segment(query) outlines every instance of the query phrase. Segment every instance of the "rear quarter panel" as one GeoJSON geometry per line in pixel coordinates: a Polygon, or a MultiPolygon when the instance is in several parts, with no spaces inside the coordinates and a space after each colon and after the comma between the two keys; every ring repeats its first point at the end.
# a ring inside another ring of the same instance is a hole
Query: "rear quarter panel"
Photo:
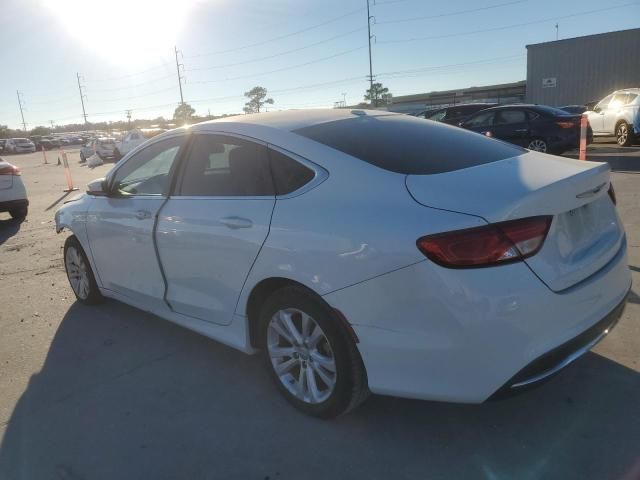
{"type": "Polygon", "coordinates": [[[244,315],[248,297],[255,285],[264,279],[278,277],[292,279],[323,295],[412,264],[426,260],[416,247],[416,240],[426,234],[482,225],[487,222],[477,217],[424,207],[413,200],[405,187],[405,175],[389,172],[317,143],[304,139],[314,145],[289,145],[289,150],[322,166],[329,172],[328,178],[315,188],[301,195],[276,201],[269,234],[248,277],[238,303],[236,313],[244,315]]]}

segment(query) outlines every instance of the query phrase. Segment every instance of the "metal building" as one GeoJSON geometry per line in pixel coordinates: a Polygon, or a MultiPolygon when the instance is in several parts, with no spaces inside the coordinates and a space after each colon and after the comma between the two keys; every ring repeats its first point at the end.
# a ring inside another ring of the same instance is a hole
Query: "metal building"
{"type": "Polygon", "coordinates": [[[640,28],[586,36],[530,45],[527,45],[527,77],[526,96],[527,102],[557,106],[572,104],[584,104],[588,102],[598,101],[614,90],[640,86],[640,28]]]}
{"type": "Polygon", "coordinates": [[[523,102],[525,97],[526,81],[519,81],[517,82],[443,91],[437,91],[425,93],[393,97],[392,104],[386,105],[386,109],[390,111],[404,113],[416,113],[422,110],[463,103],[493,102],[502,104],[523,102]]]}

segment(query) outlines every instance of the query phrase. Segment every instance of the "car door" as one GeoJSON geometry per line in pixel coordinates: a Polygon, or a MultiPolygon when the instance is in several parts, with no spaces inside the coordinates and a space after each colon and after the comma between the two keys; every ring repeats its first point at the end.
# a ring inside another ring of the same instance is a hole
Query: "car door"
{"type": "Polygon", "coordinates": [[[494,137],[511,143],[523,146],[528,145],[529,135],[529,125],[526,112],[522,109],[506,109],[496,111],[491,130],[494,137]]]}
{"type": "Polygon", "coordinates": [[[620,117],[621,111],[627,102],[628,97],[628,93],[618,93],[615,94],[605,110],[603,110],[604,115],[602,115],[603,126],[603,130],[609,134],[614,135],[615,133],[615,126],[616,122],[620,117]]]}
{"type": "Polygon", "coordinates": [[[593,111],[587,112],[589,123],[594,133],[604,133],[604,122],[603,118],[610,102],[614,95],[612,94],[606,97],[599,102],[594,106],[593,111]]]}
{"type": "Polygon", "coordinates": [[[195,134],[174,191],[160,213],[156,234],[159,255],[167,281],[166,299],[172,309],[176,312],[210,322],[225,325],[231,322],[237,301],[246,278],[268,234],[275,198],[266,145],[230,135],[208,134],[195,134]]]}
{"type": "Polygon", "coordinates": [[[95,197],[89,206],[87,227],[90,249],[102,287],[128,297],[135,306],[151,311],[165,307],[163,299],[165,286],[155,249],[153,235],[154,225],[157,213],[167,197],[170,175],[186,138],[184,133],[161,139],[138,152],[117,168],[108,180],[108,196],[95,197]]]}

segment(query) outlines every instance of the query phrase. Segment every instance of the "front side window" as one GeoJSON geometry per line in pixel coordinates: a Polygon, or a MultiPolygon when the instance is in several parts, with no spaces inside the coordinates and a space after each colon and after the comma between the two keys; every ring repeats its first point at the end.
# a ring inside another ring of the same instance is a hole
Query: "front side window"
{"type": "Polygon", "coordinates": [[[628,93],[627,96],[626,103],[625,103],[626,105],[631,104],[635,101],[638,96],[637,94],[632,93],[628,93]]]}
{"type": "Polygon", "coordinates": [[[233,137],[210,134],[195,135],[177,192],[181,196],[274,196],[274,187],[269,166],[268,150],[266,146],[233,137]]]}
{"type": "Polygon", "coordinates": [[[606,97],[599,102],[598,103],[594,108],[594,111],[598,112],[599,111],[606,110],[609,104],[613,97],[613,94],[611,94],[606,97]]]}
{"type": "Polygon", "coordinates": [[[185,136],[178,136],[154,143],[133,156],[117,170],[113,182],[113,190],[125,195],[161,195],[166,193],[168,189],[169,175],[172,166],[184,141],[185,136]]]}

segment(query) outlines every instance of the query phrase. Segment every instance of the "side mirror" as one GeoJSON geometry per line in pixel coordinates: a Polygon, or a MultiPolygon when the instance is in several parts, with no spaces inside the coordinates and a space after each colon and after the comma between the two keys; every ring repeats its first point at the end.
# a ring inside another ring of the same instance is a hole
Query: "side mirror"
{"type": "Polygon", "coordinates": [[[86,193],[90,195],[97,196],[108,196],[108,186],[105,178],[100,178],[91,182],[87,185],[87,189],[86,193]]]}
{"type": "Polygon", "coordinates": [[[596,105],[593,109],[594,112],[599,113],[600,113],[601,109],[600,107],[596,105]]]}

